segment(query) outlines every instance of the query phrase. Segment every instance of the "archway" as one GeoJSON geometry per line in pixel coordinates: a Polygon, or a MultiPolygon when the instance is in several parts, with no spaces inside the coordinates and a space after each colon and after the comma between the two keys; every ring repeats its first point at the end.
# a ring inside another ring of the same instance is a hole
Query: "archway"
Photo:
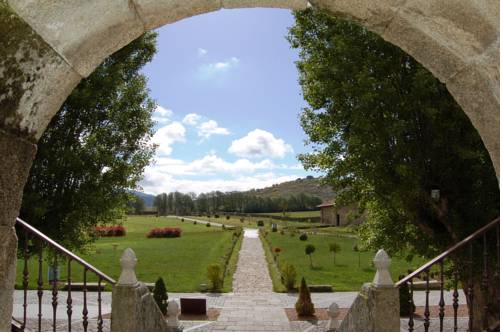
{"type": "MultiPolygon", "coordinates": [[[[307,7],[309,2],[302,0],[122,0],[111,2],[92,0],[85,3],[17,0],[2,0],[0,4],[0,79],[0,156],[4,158],[0,162],[0,239],[3,245],[0,252],[0,329],[7,330],[11,311],[11,294],[15,272],[14,256],[17,242],[12,226],[19,209],[23,187],[36,150],[36,143],[52,117],[75,86],[101,63],[104,58],[133,40],[145,31],[195,15],[226,8],[268,7],[298,9],[307,7]]],[[[347,0],[311,0],[311,4],[328,10],[337,16],[342,16],[358,22],[409,53],[446,84],[451,93],[469,117],[481,136],[489,152],[498,176],[499,162],[499,64],[499,3],[495,0],[480,3],[473,0],[434,1],[420,0],[351,1],[347,0]]]]}

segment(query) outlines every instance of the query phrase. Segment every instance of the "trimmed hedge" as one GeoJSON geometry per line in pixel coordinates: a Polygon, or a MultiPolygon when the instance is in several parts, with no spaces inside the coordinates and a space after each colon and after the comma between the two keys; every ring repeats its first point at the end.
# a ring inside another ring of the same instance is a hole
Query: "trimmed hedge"
{"type": "Polygon", "coordinates": [[[183,231],[179,228],[175,228],[168,227],[164,228],[155,228],[151,230],[150,231],[147,235],[148,238],[171,238],[180,237],[182,232],[183,231]]]}
{"type": "Polygon", "coordinates": [[[95,227],[95,231],[98,236],[103,237],[118,237],[125,236],[126,234],[126,229],[122,226],[97,226],[99,227],[95,227]]]}

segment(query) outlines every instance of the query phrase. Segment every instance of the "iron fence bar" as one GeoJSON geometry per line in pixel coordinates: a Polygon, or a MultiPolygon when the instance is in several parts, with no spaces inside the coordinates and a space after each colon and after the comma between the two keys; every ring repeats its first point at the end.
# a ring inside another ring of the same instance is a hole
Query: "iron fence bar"
{"type": "Polygon", "coordinates": [[[410,311],[410,315],[408,325],[409,326],[408,330],[409,332],[413,332],[414,330],[414,308],[413,291],[414,293],[413,286],[413,280],[411,280],[410,283],[409,307],[410,311]]]}
{"type": "Polygon", "coordinates": [[[101,290],[102,284],[101,286],[102,280],[100,277],[98,280],[98,332],[102,332],[103,330],[103,326],[102,307],[102,301],[101,290]]]}
{"type": "Polygon", "coordinates": [[[43,287],[43,273],[42,269],[43,265],[43,242],[39,243],[40,248],[39,252],[38,265],[39,266],[38,271],[37,291],[38,303],[38,331],[41,332],[42,330],[42,309],[43,287]]]}
{"type": "Polygon", "coordinates": [[[471,333],[473,330],[473,303],[474,299],[473,290],[473,245],[471,242],[469,249],[469,273],[468,288],[467,295],[469,303],[469,320],[468,324],[469,330],[471,333]]]}
{"type": "Polygon", "coordinates": [[[26,327],[27,317],[27,294],[29,281],[28,258],[28,234],[25,230],[24,237],[25,242],[24,246],[23,255],[24,259],[23,278],[23,320],[21,326],[21,332],[22,330],[23,332],[26,327]]]}
{"type": "Polygon", "coordinates": [[[458,303],[459,299],[458,286],[459,273],[457,267],[458,266],[455,266],[454,273],[454,281],[453,302],[453,306],[454,320],[454,324],[453,328],[454,332],[457,332],[458,328],[458,322],[457,318],[458,312],[458,308],[459,304],[458,303]]]}
{"type": "Polygon", "coordinates": [[[57,317],[58,295],[58,271],[57,267],[58,267],[57,257],[57,253],[54,253],[54,261],[52,271],[53,279],[52,283],[53,287],[52,292],[52,296],[53,318],[53,331],[56,332],[57,328],[57,317]]]}
{"type": "Polygon", "coordinates": [[[71,286],[72,281],[71,278],[71,263],[72,259],[68,257],[68,262],[67,266],[68,271],[67,276],[67,283],[68,287],[67,290],[67,305],[68,325],[68,331],[71,332],[72,330],[71,320],[73,311],[72,310],[72,298],[71,291],[72,293],[71,286]]]}
{"type": "Polygon", "coordinates": [[[426,284],[425,297],[426,297],[425,301],[424,320],[424,328],[425,332],[429,332],[430,320],[429,300],[429,295],[430,291],[429,286],[429,270],[425,270],[426,276],[426,284]]]}
{"type": "Polygon", "coordinates": [[[84,301],[83,309],[83,313],[82,311],[83,317],[83,324],[84,332],[87,332],[88,322],[88,318],[87,299],[87,268],[85,268],[84,271],[83,278],[84,282],[83,289],[83,303],[84,301]]]}
{"type": "Polygon", "coordinates": [[[443,326],[445,311],[444,290],[444,263],[442,260],[440,263],[440,291],[439,310],[439,314],[440,330],[438,331],[442,332],[443,330],[443,326]]]}

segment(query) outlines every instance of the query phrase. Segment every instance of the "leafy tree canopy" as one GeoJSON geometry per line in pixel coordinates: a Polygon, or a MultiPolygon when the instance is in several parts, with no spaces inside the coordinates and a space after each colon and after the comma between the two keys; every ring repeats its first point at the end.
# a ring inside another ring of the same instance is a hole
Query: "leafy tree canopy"
{"type": "Polygon", "coordinates": [[[21,213],[21,217],[50,236],[72,249],[79,249],[92,240],[92,231],[94,226],[112,221],[123,213],[129,196],[127,189],[135,188],[145,167],[152,157],[155,148],[148,142],[154,131],[151,116],[156,104],[148,95],[145,78],[139,71],[156,53],[156,33],[146,33],[108,58],[86,79],[81,82],[67,99],[48,127],[38,144],[38,152],[25,187],[21,213]]]}
{"type": "Polygon", "coordinates": [[[312,152],[298,156],[306,168],[326,173],[325,181],[339,194],[339,201],[358,203],[367,216],[361,235],[366,244],[373,248],[382,247],[391,252],[406,250],[429,256],[459,240],[499,215],[499,188],[490,158],[476,130],[442,83],[405,52],[358,25],[334,18],[319,10],[309,9],[295,14],[296,22],[289,32],[288,39],[292,47],[299,50],[300,58],[297,63],[303,95],[309,106],[301,113],[301,124],[309,138],[312,152]],[[440,197],[437,201],[430,197],[433,189],[440,189],[440,197]]]}

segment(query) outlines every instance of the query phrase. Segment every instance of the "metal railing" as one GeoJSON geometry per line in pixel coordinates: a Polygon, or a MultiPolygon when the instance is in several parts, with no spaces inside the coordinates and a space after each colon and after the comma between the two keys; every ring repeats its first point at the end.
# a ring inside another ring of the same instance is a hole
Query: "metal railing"
{"type": "MultiPolygon", "coordinates": [[[[65,248],[18,217],[15,224],[22,230],[22,236],[18,236],[18,238],[24,237],[24,245],[22,246],[23,262],[22,280],[23,292],[23,319],[20,321],[22,330],[26,329],[27,321],[28,295],[28,291],[30,275],[29,268],[29,260],[32,256],[36,257],[38,267],[37,274],[38,322],[38,331],[42,331],[42,320],[43,316],[42,307],[42,303],[44,292],[43,266],[44,246],[52,250],[52,266],[57,267],[59,261],[65,259],[67,264],[67,271],[66,288],[67,292],[66,305],[66,312],[68,319],[67,331],[72,332],[73,301],[72,298],[72,262],[83,267],[83,282],[82,286],[83,300],[82,323],[83,327],[83,331],[87,331],[89,323],[88,310],[88,273],[94,273],[97,277],[97,301],[98,305],[97,328],[98,331],[103,331],[102,296],[103,282],[107,282],[113,285],[117,282],[81,258],[65,248]],[[30,241],[33,241],[37,246],[33,249],[29,249],[30,241]]],[[[52,330],[57,331],[57,318],[59,282],[58,277],[55,275],[50,283],[52,292],[52,330]]]]}
{"type": "MultiPolygon", "coordinates": [[[[431,280],[432,268],[439,265],[439,288],[440,292],[438,305],[439,331],[444,331],[445,305],[444,291],[446,282],[445,275],[445,265],[451,265],[449,272],[450,279],[449,282],[453,289],[452,301],[453,315],[453,330],[458,331],[459,295],[459,282],[461,275],[467,278],[466,296],[468,305],[468,327],[469,331],[473,331],[474,290],[474,281],[475,277],[480,277],[474,271],[475,263],[473,258],[475,242],[481,238],[482,258],[481,288],[485,298],[483,313],[483,330],[489,330],[487,297],[489,284],[488,252],[487,233],[491,230],[496,228],[496,240],[497,254],[499,253],[499,218],[497,218],[425,264],[395,284],[396,288],[401,288],[405,287],[409,288],[409,298],[408,302],[410,311],[408,324],[410,332],[414,330],[414,325],[415,309],[413,297],[414,287],[414,279],[419,278],[424,278],[425,282],[425,305],[423,314],[424,324],[424,331],[429,331],[431,317],[431,307],[429,301],[429,296],[431,288],[431,280]],[[467,251],[468,260],[465,268],[460,269],[452,260],[462,251],[467,251]]],[[[499,284],[499,264],[500,260],[499,255],[497,255],[494,277],[493,278],[497,281],[493,284],[499,284]]]]}

